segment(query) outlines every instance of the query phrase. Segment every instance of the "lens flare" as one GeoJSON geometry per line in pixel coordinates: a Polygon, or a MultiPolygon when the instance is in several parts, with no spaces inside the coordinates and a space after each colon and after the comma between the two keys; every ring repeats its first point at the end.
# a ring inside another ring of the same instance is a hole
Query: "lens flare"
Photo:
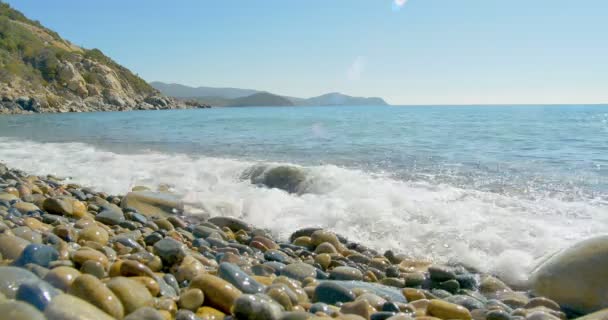
{"type": "Polygon", "coordinates": [[[393,11],[398,11],[409,1],[407,0],[394,0],[393,3],[392,8],[393,6],[393,11]]]}

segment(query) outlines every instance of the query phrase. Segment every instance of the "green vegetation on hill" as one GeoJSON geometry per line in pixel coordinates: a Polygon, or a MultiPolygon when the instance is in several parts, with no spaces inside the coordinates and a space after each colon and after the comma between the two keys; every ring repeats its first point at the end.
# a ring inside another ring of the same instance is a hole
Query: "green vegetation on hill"
{"type": "Polygon", "coordinates": [[[23,96],[35,99],[36,103],[41,105],[41,111],[58,111],[63,106],[70,104],[73,108],[98,109],[105,105],[113,105],[118,108],[134,108],[142,104],[148,96],[158,95],[158,91],[141,78],[103,54],[99,49],[84,49],[63,39],[55,32],[30,19],[7,4],[0,1],[0,101],[12,101],[23,96]]]}

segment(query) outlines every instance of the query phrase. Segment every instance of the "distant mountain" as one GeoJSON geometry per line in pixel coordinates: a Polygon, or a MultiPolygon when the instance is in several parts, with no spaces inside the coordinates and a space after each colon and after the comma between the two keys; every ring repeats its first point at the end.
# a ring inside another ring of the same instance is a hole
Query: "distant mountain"
{"type": "Polygon", "coordinates": [[[249,89],[227,88],[203,87],[194,87],[178,84],[170,84],[156,81],[154,82],[150,82],[150,85],[166,95],[178,98],[189,98],[212,97],[228,99],[233,99],[248,96],[259,92],[261,91],[249,89]]]}
{"type": "Polygon", "coordinates": [[[178,84],[169,84],[161,82],[151,82],[150,85],[158,90],[165,95],[177,98],[194,100],[202,104],[214,106],[258,106],[262,105],[277,106],[281,105],[288,106],[331,106],[348,105],[361,106],[365,105],[376,106],[388,105],[382,98],[376,97],[354,97],[339,93],[330,93],[315,97],[309,98],[304,98],[283,96],[261,91],[249,89],[227,88],[198,87],[196,88],[178,84]],[[260,104],[266,100],[267,104],[260,104]]]}
{"type": "Polygon", "coordinates": [[[284,97],[276,95],[266,92],[259,92],[248,96],[234,99],[228,102],[225,106],[230,107],[256,106],[293,106],[292,102],[284,97]]]}
{"type": "Polygon", "coordinates": [[[388,105],[382,98],[376,97],[355,97],[346,95],[339,93],[329,93],[323,95],[306,99],[298,103],[299,105],[320,106],[331,106],[346,105],[355,106],[370,105],[375,106],[388,105]]]}

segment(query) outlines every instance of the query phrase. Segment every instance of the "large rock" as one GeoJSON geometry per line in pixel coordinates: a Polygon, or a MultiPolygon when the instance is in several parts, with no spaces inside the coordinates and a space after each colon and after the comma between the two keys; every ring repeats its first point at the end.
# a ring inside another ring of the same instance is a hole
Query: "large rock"
{"type": "Polygon", "coordinates": [[[123,209],[131,208],[137,210],[138,212],[147,216],[159,216],[163,217],[182,212],[184,208],[183,204],[177,196],[169,193],[161,193],[146,191],[129,192],[122,200],[121,205],[123,209]]]}
{"type": "Polygon", "coordinates": [[[608,236],[599,236],[578,243],[552,256],[537,267],[533,272],[530,278],[531,289],[536,295],[545,296],[555,301],[563,307],[582,314],[593,312],[608,307],[608,236]]]}

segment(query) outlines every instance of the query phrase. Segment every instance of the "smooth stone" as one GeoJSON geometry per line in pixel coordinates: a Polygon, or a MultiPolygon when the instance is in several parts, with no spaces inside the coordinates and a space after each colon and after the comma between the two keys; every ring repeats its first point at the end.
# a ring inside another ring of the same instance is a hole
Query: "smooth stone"
{"type": "Polygon", "coordinates": [[[541,306],[558,311],[562,310],[561,309],[559,305],[556,302],[544,297],[536,297],[531,299],[530,299],[526,305],[524,307],[525,309],[529,309],[541,306]]]}
{"type": "Polygon", "coordinates": [[[340,312],[344,314],[353,314],[358,315],[366,319],[370,319],[371,314],[376,310],[365,300],[359,300],[357,301],[344,303],[340,309],[340,312]]]}
{"type": "Polygon", "coordinates": [[[205,296],[205,300],[209,302],[209,306],[214,307],[223,312],[227,313],[231,313],[231,308],[238,297],[241,296],[242,292],[228,282],[218,277],[208,274],[202,274],[191,281],[190,288],[197,288],[202,290],[205,296]]]}
{"type": "Polygon", "coordinates": [[[74,208],[73,204],[75,199],[65,198],[46,198],[43,203],[42,206],[44,210],[52,214],[72,216],[74,213],[74,208]]]}
{"type": "Polygon", "coordinates": [[[331,257],[331,255],[324,253],[320,254],[318,254],[314,259],[315,263],[319,264],[323,269],[327,269],[330,265],[332,260],[331,257]]]}
{"type": "Polygon", "coordinates": [[[323,243],[326,242],[331,244],[334,248],[339,250],[342,246],[337,236],[332,232],[331,232],[324,230],[319,230],[315,231],[310,235],[311,241],[314,246],[318,246],[323,243]]]}
{"type": "Polygon", "coordinates": [[[315,317],[310,313],[308,313],[304,311],[291,311],[287,312],[283,312],[281,316],[280,320],[304,320],[309,319],[315,317]]]}
{"type": "Polygon", "coordinates": [[[58,259],[59,255],[58,251],[54,248],[50,246],[39,244],[30,244],[23,250],[19,258],[15,260],[14,265],[19,266],[24,266],[30,263],[38,265],[45,267],[49,267],[50,263],[58,259]]]}
{"type": "Polygon", "coordinates": [[[189,309],[187,310],[195,311],[203,304],[204,300],[204,294],[201,289],[196,288],[192,288],[184,291],[179,297],[178,304],[180,308],[189,309]]]}
{"type": "Polygon", "coordinates": [[[560,318],[558,317],[542,311],[535,311],[526,315],[525,319],[528,320],[560,320],[560,318]]]}
{"type": "Polygon", "coordinates": [[[103,266],[100,262],[92,260],[87,260],[81,265],[80,272],[84,274],[89,274],[94,276],[100,279],[104,278],[106,276],[106,272],[103,266]]]}
{"type": "Polygon", "coordinates": [[[96,220],[104,224],[112,226],[114,225],[118,225],[126,220],[122,211],[110,208],[104,208],[102,211],[95,216],[95,220],[96,220]]]}
{"type": "Polygon", "coordinates": [[[483,309],[485,306],[483,302],[479,300],[469,296],[463,295],[454,295],[444,299],[445,301],[459,305],[464,307],[471,311],[477,309],[483,309]]]}
{"type": "Polygon", "coordinates": [[[608,320],[608,308],[595,312],[581,317],[578,317],[577,320],[608,320]]]}
{"type": "Polygon", "coordinates": [[[510,315],[506,311],[497,309],[499,310],[489,310],[485,315],[486,320],[509,320],[511,319],[510,315]]]}
{"type": "Polygon", "coordinates": [[[314,302],[322,302],[327,304],[334,305],[339,302],[350,302],[355,300],[355,294],[349,289],[337,283],[328,281],[327,282],[323,282],[316,287],[314,291],[314,302]]]}
{"type": "Polygon", "coordinates": [[[280,271],[280,274],[287,277],[300,281],[303,281],[306,277],[311,277],[316,278],[316,268],[311,265],[304,263],[294,263],[286,266],[280,271]]]}
{"type": "Polygon", "coordinates": [[[91,304],[77,297],[67,294],[60,294],[54,298],[45,310],[44,314],[48,320],[112,320],[114,318],[91,304]]]}
{"type": "Polygon", "coordinates": [[[19,287],[24,283],[30,281],[34,281],[39,279],[35,274],[25,269],[17,267],[5,266],[0,266],[0,293],[4,294],[8,298],[14,298],[19,287]]]}
{"type": "Polygon", "coordinates": [[[68,293],[84,300],[99,308],[105,312],[116,318],[122,318],[124,315],[124,308],[116,295],[109,289],[95,276],[84,274],[75,279],[69,289],[68,293]]]}
{"type": "Polygon", "coordinates": [[[322,312],[328,314],[330,314],[331,310],[327,304],[325,303],[320,302],[316,302],[310,306],[309,312],[313,314],[317,313],[318,312],[322,312]]]}
{"type": "Polygon", "coordinates": [[[242,292],[248,294],[262,293],[264,290],[264,286],[251,277],[242,270],[237,266],[231,263],[224,262],[219,265],[218,273],[219,277],[229,282],[242,292]]]}
{"type": "Polygon", "coordinates": [[[226,239],[228,238],[226,234],[220,229],[212,225],[213,227],[207,225],[201,224],[202,225],[197,225],[192,232],[195,237],[200,238],[205,238],[205,239],[209,238],[213,235],[218,235],[222,239],[226,239]]]}
{"type": "Polygon", "coordinates": [[[100,262],[106,269],[109,264],[108,258],[102,253],[96,250],[88,248],[81,248],[72,255],[72,259],[76,264],[81,265],[86,261],[91,260],[100,262]]]}
{"type": "Polygon", "coordinates": [[[199,275],[206,272],[205,266],[198,260],[192,256],[188,254],[182,261],[177,269],[175,273],[176,280],[179,282],[190,281],[199,275]]]}
{"type": "Polygon", "coordinates": [[[389,312],[398,313],[401,311],[398,305],[393,302],[386,301],[382,306],[381,311],[389,312]]]}
{"type": "Polygon", "coordinates": [[[205,306],[203,306],[196,311],[196,315],[202,320],[222,320],[225,318],[226,314],[218,310],[211,307],[205,306]]]}
{"type": "Polygon", "coordinates": [[[262,294],[257,294],[253,295],[249,294],[243,294],[234,302],[234,306],[232,312],[236,319],[251,320],[279,320],[283,311],[283,307],[266,295],[262,294]]]}
{"type": "Polygon", "coordinates": [[[355,268],[344,266],[340,266],[342,267],[337,267],[331,270],[330,273],[330,279],[337,280],[362,280],[363,276],[362,272],[359,270],[355,268]]]}
{"type": "Polygon", "coordinates": [[[431,279],[435,281],[441,282],[451,280],[455,280],[457,275],[453,272],[452,268],[445,266],[433,265],[428,268],[428,271],[431,279]]]}
{"type": "Polygon", "coordinates": [[[138,309],[128,315],[123,319],[126,320],[166,320],[162,313],[161,313],[157,310],[151,307],[146,306],[138,309]]]}
{"type": "Polygon", "coordinates": [[[39,207],[32,203],[26,202],[18,202],[14,204],[13,207],[23,214],[26,214],[33,211],[39,211],[40,209],[39,207]]]}
{"type": "Polygon", "coordinates": [[[141,307],[148,305],[153,301],[153,297],[147,288],[139,282],[125,277],[113,277],[105,284],[118,298],[123,305],[125,314],[129,314],[141,307]]]}
{"type": "Polygon", "coordinates": [[[80,231],[79,236],[79,241],[90,241],[98,243],[105,246],[108,242],[109,238],[108,232],[104,229],[100,227],[96,226],[90,226],[80,231]]]}
{"type": "Polygon", "coordinates": [[[193,311],[185,309],[179,309],[175,316],[175,320],[200,320],[200,319],[193,311]]]}
{"type": "Polygon", "coordinates": [[[505,292],[510,292],[512,291],[505,283],[498,279],[492,276],[486,276],[481,279],[481,282],[479,288],[480,293],[484,295],[487,298],[492,299],[505,292]]]}
{"type": "Polygon", "coordinates": [[[533,272],[530,278],[531,290],[538,296],[544,296],[557,302],[562,308],[566,308],[582,314],[594,312],[608,307],[608,300],[606,296],[608,292],[608,248],[608,236],[599,236],[585,240],[555,254],[539,265],[533,272]]]}
{"type": "Polygon", "coordinates": [[[317,254],[335,254],[337,253],[337,249],[330,243],[328,242],[324,242],[317,246],[314,251],[317,254]]]}
{"type": "Polygon", "coordinates": [[[442,319],[454,319],[471,320],[472,318],[471,313],[465,308],[456,304],[451,303],[441,300],[434,299],[429,301],[427,308],[427,314],[442,319]]]}
{"type": "Polygon", "coordinates": [[[22,238],[30,242],[31,243],[41,244],[42,242],[42,236],[39,232],[35,231],[30,228],[26,226],[21,226],[23,227],[19,227],[12,229],[13,234],[18,237],[22,238]]]}
{"type": "Polygon", "coordinates": [[[367,291],[386,299],[390,301],[397,302],[407,303],[407,301],[402,294],[400,289],[379,284],[375,283],[371,283],[360,281],[349,281],[330,280],[322,282],[332,282],[338,284],[351,290],[360,289],[367,291]]]}
{"type": "Polygon", "coordinates": [[[385,320],[391,318],[396,315],[396,312],[383,311],[372,313],[369,319],[372,320],[385,320]]]}
{"type": "Polygon", "coordinates": [[[264,258],[268,261],[274,261],[282,263],[290,263],[294,260],[291,258],[285,253],[279,250],[270,249],[272,250],[267,250],[264,254],[264,258]]]}
{"type": "Polygon", "coordinates": [[[67,291],[68,289],[76,278],[82,274],[79,271],[73,268],[65,266],[60,266],[50,270],[43,279],[55,287],[63,291],[67,291]]]}
{"type": "Polygon", "coordinates": [[[22,238],[11,235],[3,234],[0,237],[0,253],[4,259],[9,259],[13,260],[18,258],[21,254],[24,249],[30,244],[30,242],[22,238]]]}
{"type": "Polygon", "coordinates": [[[8,300],[4,301],[0,301],[0,320],[19,320],[23,319],[32,320],[46,320],[45,316],[37,309],[33,306],[27,303],[21,301],[8,300]]]}
{"type": "Polygon", "coordinates": [[[166,238],[159,241],[154,244],[154,253],[160,257],[165,264],[171,265],[180,260],[185,256],[185,248],[184,244],[178,241],[171,238],[166,238]]]}
{"type": "Polygon", "coordinates": [[[253,227],[249,224],[243,221],[236,218],[223,216],[216,216],[218,217],[213,217],[207,220],[207,221],[216,225],[221,228],[226,227],[235,232],[242,230],[249,232],[253,230],[253,227]]]}
{"type": "Polygon", "coordinates": [[[183,212],[184,206],[180,199],[175,195],[168,193],[145,191],[128,192],[122,199],[121,206],[124,209],[135,209],[137,212],[146,216],[155,216],[164,217],[183,212]]]}
{"type": "Polygon", "coordinates": [[[28,303],[40,310],[43,311],[53,298],[62,292],[46,282],[41,280],[31,280],[33,281],[28,281],[20,285],[16,293],[15,299],[23,301],[28,303]]]}

